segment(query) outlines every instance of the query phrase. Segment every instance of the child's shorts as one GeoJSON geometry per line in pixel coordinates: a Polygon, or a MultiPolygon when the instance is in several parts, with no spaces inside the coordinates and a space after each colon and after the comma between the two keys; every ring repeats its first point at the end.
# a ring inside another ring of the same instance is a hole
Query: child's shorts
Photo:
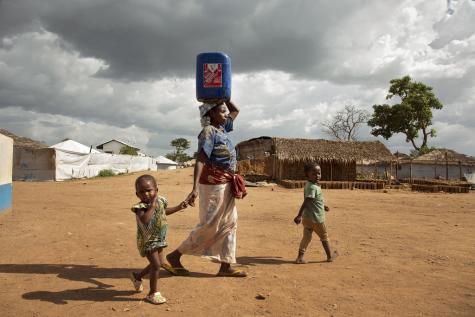
{"type": "Polygon", "coordinates": [[[326,225],[325,223],[317,223],[311,222],[313,221],[308,218],[303,217],[305,218],[302,219],[302,223],[304,227],[304,230],[314,231],[319,237],[321,241],[329,241],[328,236],[326,225]]]}

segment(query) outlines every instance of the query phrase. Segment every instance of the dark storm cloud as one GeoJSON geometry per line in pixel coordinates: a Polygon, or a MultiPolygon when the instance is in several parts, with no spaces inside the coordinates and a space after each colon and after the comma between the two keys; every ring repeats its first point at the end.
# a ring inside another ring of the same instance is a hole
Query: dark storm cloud
{"type": "MultiPolygon", "coordinates": [[[[268,69],[285,71],[295,75],[321,78],[334,76],[331,66],[336,65],[330,59],[339,52],[327,44],[339,37],[343,37],[340,47],[344,49],[357,49],[359,44],[347,41],[345,35],[337,32],[371,26],[384,9],[377,1],[341,1],[317,3],[312,0],[288,1],[196,1],[154,1],[150,0],[132,1],[93,0],[74,1],[52,0],[39,1],[27,0],[4,0],[1,4],[0,25],[3,33],[13,34],[38,25],[62,37],[83,55],[103,59],[110,67],[98,75],[129,80],[139,80],[172,76],[193,76],[195,54],[204,51],[221,50],[232,54],[235,72],[255,72],[268,69]],[[358,19],[354,21],[348,18],[355,15],[358,19]]],[[[384,29],[379,20],[379,28],[384,29]]]]}

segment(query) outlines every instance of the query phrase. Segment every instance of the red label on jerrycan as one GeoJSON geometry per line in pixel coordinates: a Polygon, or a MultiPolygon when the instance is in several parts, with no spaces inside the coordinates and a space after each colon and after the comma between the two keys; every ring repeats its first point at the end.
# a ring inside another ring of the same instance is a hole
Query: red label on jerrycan
{"type": "Polygon", "coordinates": [[[203,87],[205,88],[222,87],[223,83],[222,76],[222,64],[220,63],[204,63],[203,66],[203,87]]]}

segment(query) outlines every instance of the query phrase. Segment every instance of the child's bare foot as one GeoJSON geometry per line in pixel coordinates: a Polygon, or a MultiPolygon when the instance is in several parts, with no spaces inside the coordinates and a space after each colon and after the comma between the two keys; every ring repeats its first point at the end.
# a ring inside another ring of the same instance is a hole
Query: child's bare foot
{"type": "Polygon", "coordinates": [[[333,262],[338,255],[338,251],[337,253],[336,249],[330,257],[327,257],[327,262],[333,262]]]}
{"type": "Polygon", "coordinates": [[[304,264],[307,262],[304,259],[304,253],[303,251],[299,251],[297,259],[295,260],[295,264],[304,264]]]}
{"type": "Polygon", "coordinates": [[[135,272],[130,272],[129,274],[129,278],[132,282],[134,287],[137,292],[142,292],[143,290],[142,280],[139,278],[137,273],[135,272]]]}

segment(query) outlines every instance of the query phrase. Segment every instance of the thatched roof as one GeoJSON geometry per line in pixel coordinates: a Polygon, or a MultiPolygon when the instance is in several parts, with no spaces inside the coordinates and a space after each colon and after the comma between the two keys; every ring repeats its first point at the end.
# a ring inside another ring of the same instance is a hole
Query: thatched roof
{"type": "Polygon", "coordinates": [[[21,148],[38,149],[42,148],[46,148],[49,146],[41,142],[37,141],[24,137],[18,136],[12,133],[7,130],[3,129],[0,128],[0,134],[2,134],[13,139],[14,143],[14,147],[21,148]]]}
{"type": "Polygon", "coordinates": [[[432,161],[459,161],[465,163],[475,163],[475,159],[466,155],[457,152],[453,150],[441,148],[442,149],[436,149],[426,154],[418,156],[418,157],[413,159],[413,162],[432,161]]]}
{"type": "Polygon", "coordinates": [[[379,141],[334,141],[319,139],[310,139],[263,137],[241,142],[238,146],[244,146],[246,142],[250,142],[255,143],[261,140],[271,139],[274,146],[274,150],[272,154],[276,154],[279,159],[285,159],[293,161],[307,160],[312,159],[327,161],[334,160],[347,162],[352,161],[368,163],[380,161],[388,162],[394,159],[390,151],[379,141]]]}

